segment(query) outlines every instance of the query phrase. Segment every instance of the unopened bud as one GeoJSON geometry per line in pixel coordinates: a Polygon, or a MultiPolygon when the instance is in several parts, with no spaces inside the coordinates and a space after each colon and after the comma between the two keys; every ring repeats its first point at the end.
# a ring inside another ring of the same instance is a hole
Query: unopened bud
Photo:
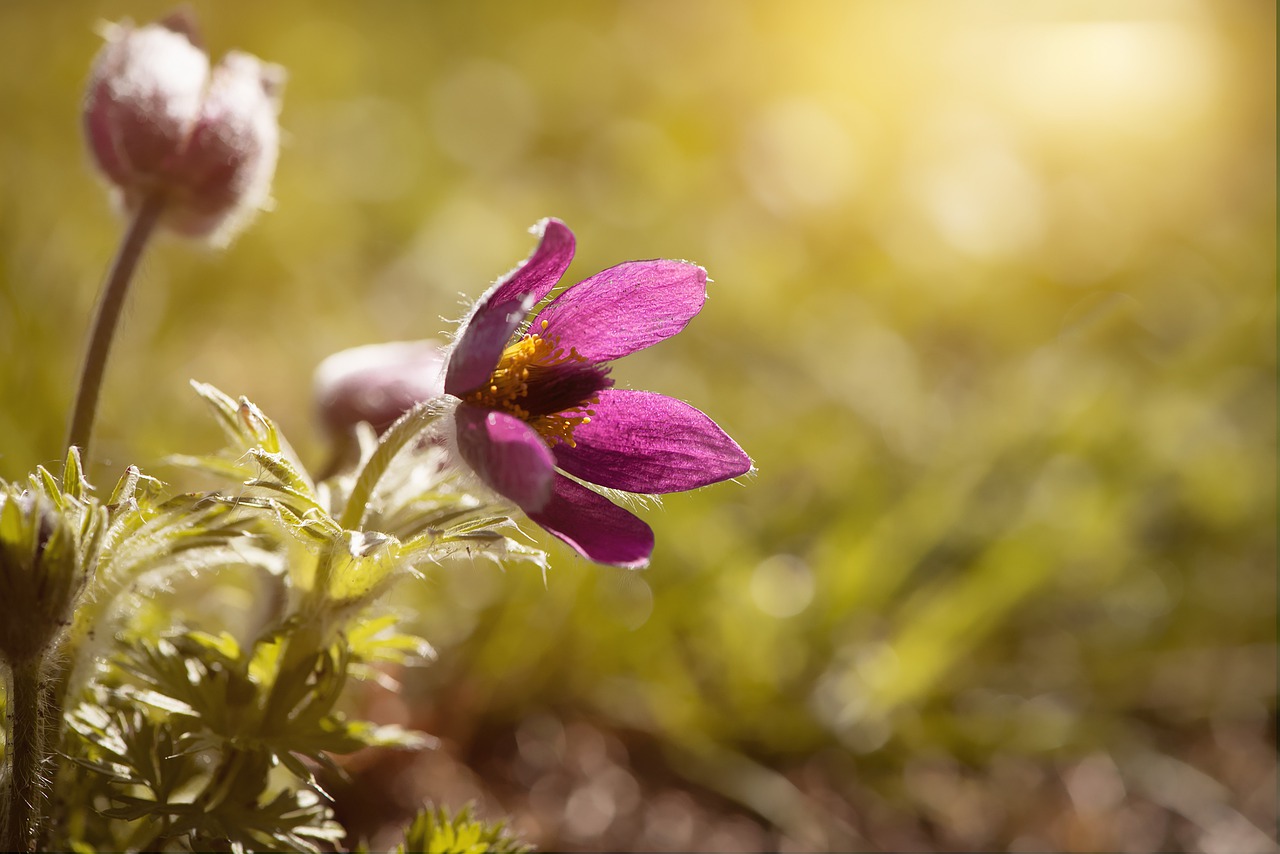
{"type": "Polygon", "coordinates": [[[133,213],[148,199],[158,199],[163,206],[162,223],[184,235],[225,243],[267,202],[278,153],[279,135],[277,117],[284,70],[244,53],[230,52],[211,72],[208,56],[195,42],[195,26],[188,16],[177,14],[164,21],[137,28],[126,22],[108,27],[107,42],[95,60],[85,100],[83,120],[90,151],[100,171],[117,189],[125,209],[133,213]]]}
{"type": "Polygon", "coordinates": [[[356,347],[330,355],[316,369],[314,383],[317,408],[322,422],[336,436],[351,433],[358,422],[368,422],[380,433],[416,403],[443,395],[442,365],[444,352],[441,342],[431,340],[408,342],[393,342],[356,347]]]}
{"type": "Polygon", "coordinates": [[[44,496],[30,491],[18,492],[11,488],[0,492],[0,657],[12,664],[31,661],[48,649],[69,623],[72,610],[88,578],[88,572],[81,566],[76,532],[72,523],[44,496]]]}

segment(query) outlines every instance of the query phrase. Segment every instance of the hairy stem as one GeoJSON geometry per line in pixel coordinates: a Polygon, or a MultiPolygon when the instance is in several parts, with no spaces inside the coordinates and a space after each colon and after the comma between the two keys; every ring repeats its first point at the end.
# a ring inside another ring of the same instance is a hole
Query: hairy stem
{"type": "Polygon", "coordinates": [[[45,748],[41,715],[41,699],[40,677],[42,661],[39,655],[28,660],[11,664],[6,690],[7,743],[6,758],[10,765],[10,774],[2,850],[21,852],[34,851],[39,834],[40,808],[43,801],[43,781],[41,773],[45,748]]]}
{"type": "Polygon", "coordinates": [[[135,270],[165,206],[161,197],[153,195],[144,200],[132,220],[109,270],[100,294],[82,367],[68,433],[67,447],[79,447],[83,468],[89,467],[89,445],[108,354],[135,270]]]}
{"type": "Polygon", "coordinates": [[[425,401],[417,404],[405,413],[384,432],[375,451],[360,471],[338,523],[345,529],[350,530],[362,528],[375,487],[396,455],[402,450],[446,410],[439,401],[425,401]]]}

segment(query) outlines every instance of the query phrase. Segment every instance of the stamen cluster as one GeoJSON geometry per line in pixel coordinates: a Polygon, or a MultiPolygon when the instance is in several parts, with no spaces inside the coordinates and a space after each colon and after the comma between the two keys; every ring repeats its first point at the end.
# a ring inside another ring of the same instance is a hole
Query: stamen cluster
{"type": "Polygon", "coordinates": [[[504,411],[526,422],[553,448],[559,443],[576,448],[573,432],[577,427],[590,422],[595,412],[588,407],[599,402],[599,391],[612,385],[607,369],[583,357],[575,347],[563,348],[555,336],[546,333],[547,322],[543,321],[539,332],[525,334],[505,349],[487,383],[464,397],[464,402],[484,408],[504,411]]]}

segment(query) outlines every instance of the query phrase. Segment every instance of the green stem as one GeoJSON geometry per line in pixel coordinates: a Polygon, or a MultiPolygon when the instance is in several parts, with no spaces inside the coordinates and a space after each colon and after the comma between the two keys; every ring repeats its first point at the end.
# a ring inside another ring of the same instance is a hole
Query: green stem
{"type": "Polygon", "coordinates": [[[201,795],[203,812],[212,812],[219,808],[235,790],[238,778],[245,767],[248,756],[244,751],[228,745],[217,768],[201,795]]]}
{"type": "Polygon", "coordinates": [[[82,365],[75,403],[69,427],[67,445],[80,447],[82,467],[89,468],[89,444],[108,355],[133,274],[163,210],[164,202],[159,195],[145,198],[132,220],[110,268],[99,297],[88,345],[82,365]]]}
{"type": "Polygon", "coordinates": [[[285,640],[281,655],[281,662],[271,689],[266,699],[261,719],[263,730],[274,734],[282,732],[287,723],[289,713],[297,700],[296,686],[305,683],[313,671],[321,635],[318,626],[297,627],[285,640]],[[290,688],[288,694],[282,689],[282,685],[290,688]]]}
{"type": "Polygon", "coordinates": [[[41,778],[42,810],[39,815],[35,840],[36,851],[50,850],[49,835],[56,830],[57,816],[63,814],[52,801],[56,791],[53,781],[59,771],[56,760],[62,734],[64,700],[59,694],[57,685],[65,682],[65,668],[57,663],[57,650],[45,653],[40,672],[39,720],[41,729],[41,778]]]}
{"type": "Polygon", "coordinates": [[[135,827],[122,847],[126,851],[162,851],[168,848],[169,835],[172,819],[166,815],[161,815],[150,820],[137,822],[135,827]]]}
{"type": "Polygon", "coordinates": [[[385,431],[379,440],[378,447],[359,473],[338,523],[346,530],[360,530],[368,513],[368,505],[377,484],[395,457],[428,426],[446,410],[439,401],[425,401],[417,404],[404,414],[385,431]]]}
{"type": "Polygon", "coordinates": [[[7,758],[11,772],[6,809],[6,817],[3,844],[0,849],[7,851],[28,852],[35,851],[41,817],[40,810],[43,799],[41,767],[45,748],[40,710],[40,676],[42,661],[40,655],[26,661],[13,663],[10,669],[6,695],[7,737],[7,758]]]}

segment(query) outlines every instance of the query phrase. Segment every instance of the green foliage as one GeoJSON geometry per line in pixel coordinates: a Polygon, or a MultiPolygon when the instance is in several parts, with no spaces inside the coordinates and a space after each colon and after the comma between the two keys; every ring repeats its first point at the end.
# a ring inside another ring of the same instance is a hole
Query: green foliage
{"type": "MultiPolygon", "coordinates": [[[[67,709],[46,834],[54,847],[164,848],[321,851],[344,836],[316,772],[342,773],[331,757],[370,747],[418,750],[435,743],[425,734],[353,719],[342,708],[350,679],[379,679],[382,668],[424,662],[435,655],[424,639],[400,630],[397,616],[378,610],[378,597],[419,562],[434,562],[460,550],[542,561],[542,554],[506,537],[511,524],[501,511],[457,489],[453,472],[436,461],[422,478],[414,448],[440,411],[421,407],[379,440],[370,436],[358,470],[316,485],[271,420],[248,400],[234,401],[211,387],[198,385],[231,443],[220,455],[183,460],[232,484],[226,491],[166,497],[161,485],[130,468],[105,506],[90,498],[73,453],[68,466],[68,493],[42,469],[30,487],[48,505],[41,516],[0,515],[0,528],[25,543],[41,530],[73,525],[79,545],[68,566],[97,568],[59,652],[76,665],[57,672],[52,693],[67,709]],[[233,631],[195,609],[166,610],[161,598],[213,578],[223,587],[261,593],[272,603],[233,631]],[[368,527],[390,521],[389,532],[368,527]]],[[[498,833],[461,817],[435,829],[433,838],[484,844],[498,833]]],[[[14,511],[27,493],[9,489],[0,511],[14,511]]]]}
{"type": "Polygon", "coordinates": [[[504,822],[487,823],[476,819],[469,803],[454,815],[445,807],[426,807],[419,813],[406,831],[404,841],[395,848],[399,854],[484,854],[489,851],[498,854],[517,854],[534,850],[529,846],[507,834],[504,822]]]}
{"type": "Polygon", "coordinates": [[[0,482],[0,600],[7,604],[6,619],[0,621],[0,663],[16,667],[41,658],[60,634],[85,586],[91,579],[97,560],[101,534],[107,523],[108,512],[96,502],[83,500],[77,454],[72,450],[68,463],[72,492],[64,493],[46,469],[39,468],[26,489],[0,482]]]}
{"type": "MultiPolygon", "coordinates": [[[[287,729],[276,697],[292,698],[288,679],[272,684],[251,680],[249,661],[212,651],[207,638],[188,636],[127,652],[121,667],[135,682],[101,688],[67,718],[72,734],[68,752],[75,758],[68,783],[88,790],[84,794],[111,805],[89,822],[94,842],[115,838],[121,847],[163,847],[180,840],[197,849],[223,841],[247,849],[317,851],[321,843],[337,841],[343,835],[304,761],[325,762],[324,750],[347,752],[365,744],[394,741],[369,738],[362,727],[350,725],[332,711],[337,675],[331,666],[318,674],[318,695],[297,710],[287,729]],[[75,774],[75,767],[93,772],[75,774]],[[286,773],[271,773],[277,765],[286,773]]],[[[408,737],[397,740],[407,747],[416,743],[408,737]]]]}

